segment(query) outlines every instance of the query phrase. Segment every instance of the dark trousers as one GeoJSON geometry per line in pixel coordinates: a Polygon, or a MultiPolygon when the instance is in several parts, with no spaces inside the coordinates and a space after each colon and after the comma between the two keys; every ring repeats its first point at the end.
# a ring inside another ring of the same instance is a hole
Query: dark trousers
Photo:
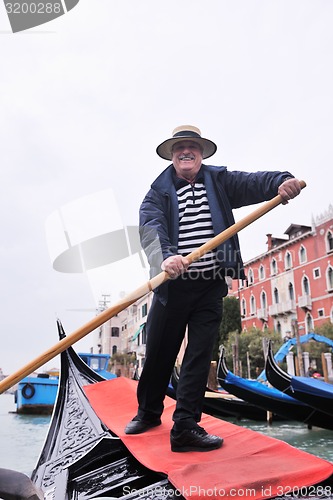
{"type": "Polygon", "coordinates": [[[188,326],[188,342],[182,363],[177,391],[177,400],[176,407],[173,417],[175,430],[192,427],[201,420],[202,405],[208,377],[213,347],[217,337],[222,316],[222,300],[228,291],[224,278],[210,279],[199,278],[195,280],[182,276],[169,282],[168,301],[164,307],[155,295],[148,317],[146,326],[147,334],[146,359],[140,379],[137,393],[139,406],[138,415],[143,420],[149,421],[160,417],[163,411],[163,402],[172,371],[180,348],[188,326]]]}

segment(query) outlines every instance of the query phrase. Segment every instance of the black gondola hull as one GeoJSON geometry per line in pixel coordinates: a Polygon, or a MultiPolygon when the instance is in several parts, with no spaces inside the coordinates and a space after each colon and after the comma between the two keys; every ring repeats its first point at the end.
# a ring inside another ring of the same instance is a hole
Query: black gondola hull
{"type": "MultiPolygon", "coordinates": [[[[274,359],[271,344],[270,343],[265,368],[268,381],[279,390],[288,395],[310,406],[315,413],[327,415],[326,420],[330,420],[333,421],[333,386],[324,382],[303,377],[293,376],[283,371],[277,364],[274,359]]],[[[331,427],[326,428],[333,428],[333,423],[331,427]]]]}

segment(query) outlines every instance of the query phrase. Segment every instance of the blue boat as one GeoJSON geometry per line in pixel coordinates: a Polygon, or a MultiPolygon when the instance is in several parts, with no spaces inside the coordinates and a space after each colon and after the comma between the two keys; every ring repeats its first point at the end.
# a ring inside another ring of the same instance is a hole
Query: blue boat
{"type": "MultiPolygon", "coordinates": [[[[25,414],[48,415],[52,414],[53,408],[55,403],[58,390],[59,380],[59,374],[55,375],[45,373],[41,373],[36,376],[30,376],[26,377],[20,381],[14,395],[16,406],[16,412],[19,414],[25,414]]],[[[105,379],[109,379],[116,378],[116,375],[106,370],[110,359],[110,354],[82,353],[78,353],[78,355],[84,363],[85,363],[95,372],[105,379]]]]}
{"type": "Polygon", "coordinates": [[[16,412],[20,414],[29,414],[48,415],[52,413],[58,389],[59,378],[55,376],[50,376],[47,374],[41,373],[36,377],[30,376],[26,377],[20,381],[14,395],[16,406],[16,412]]]}

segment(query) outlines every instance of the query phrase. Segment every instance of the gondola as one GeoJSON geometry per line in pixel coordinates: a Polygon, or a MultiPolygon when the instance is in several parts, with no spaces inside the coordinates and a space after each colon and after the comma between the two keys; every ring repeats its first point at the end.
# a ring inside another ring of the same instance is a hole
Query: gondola
{"type": "Polygon", "coordinates": [[[328,415],[332,421],[333,411],[333,385],[317,379],[308,377],[292,376],[281,369],[274,360],[271,343],[269,345],[265,369],[268,381],[275,387],[284,393],[312,407],[315,411],[319,411],[328,415]]]}
{"type": "MultiPolygon", "coordinates": [[[[237,420],[247,419],[257,421],[267,421],[267,413],[259,407],[248,402],[241,398],[237,397],[237,395],[231,394],[230,391],[223,392],[211,389],[207,385],[203,405],[203,411],[208,414],[219,418],[228,417],[233,417],[237,420]]],[[[178,382],[179,374],[177,368],[174,368],[168,390],[167,394],[175,398],[178,382]]]]}
{"type": "Polygon", "coordinates": [[[299,421],[304,423],[309,427],[316,426],[328,429],[333,430],[333,420],[324,412],[317,410],[310,406],[273,387],[267,385],[255,380],[250,380],[237,376],[228,370],[223,347],[222,347],[220,354],[217,373],[218,382],[224,389],[241,398],[269,412],[273,412],[273,419],[279,416],[285,419],[299,421]]]}
{"type": "MultiPolygon", "coordinates": [[[[171,453],[168,441],[174,402],[171,398],[166,398],[161,429],[157,428],[138,436],[126,436],[123,432],[124,424],[127,420],[126,405],[129,400],[131,415],[136,403],[135,391],[137,382],[121,377],[107,381],[89,368],[70,347],[61,354],[61,370],[58,393],[47,437],[36,466],[31,476],[31,484],[37,495],[28,498],[48,500],[132,499],[163,500],[179,499],[198,500],[204,496],[215,498],[230,496],[239,499],[249,495],[255,499],[282,497],[284,492],[289,499],[304,497],[306,492],[313,498],[315,490],[322,498],[324,492],[333,492],[333,464],[295,448],[283,442],[203,414],[203,425],[210,431],[223,432],[225,443],[222,449],[203,454],[199,453],[171,453]],[[118,421],[118,433],[113,429],[118,421]]],[[[10,478],[17,491],[20,485],[15,480],[23,476],[0,469],[0,488],[2,474],[10,478]]],[[[29,497],[11,495],[5,492],[1,498],[8,499],[29,497]]],[[[64,333],[59,321],[58,327],[62,337],[64,333]]],[[[333,499],[332,493],[324,496],[333,499]]]]}
{"type": "MultiPolygon", "coordinates": [[[[106,427],[93,410],[85,394],[84,387],[107,380],[84,363],[71,347],[61,354],[61,370],[58,393],[47,437],[38,461],[31,478],[36,487],[42,490],[47,500],[74,500],[83,498],[110,497],[122,497],[127,485],[133,491],[137,490],[138,494],[130,498],[149,498],[150,490],[165,488],[173,492],[173,487],[164,476],[147,469],[132,456],[119,438],[106,427]],[[146,496],[140,496],[142,491],[146,491],[146,496]]],[[[65,335],[61,324],[58,320],[58,328],[60,339],[65,335]]]]}

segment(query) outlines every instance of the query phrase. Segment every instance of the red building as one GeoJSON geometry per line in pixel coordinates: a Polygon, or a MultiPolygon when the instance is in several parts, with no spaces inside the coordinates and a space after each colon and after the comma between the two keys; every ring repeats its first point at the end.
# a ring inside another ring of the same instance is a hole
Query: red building
{"type": "Polygon", "coordinates": [[[261,329],[269,328],[280,332],[283,338],[291,334],[293,321],[296,320],[301,334],[311,331],[316,327],[328,321],[333,322],[333,206],[330,206],[327,212],[314,219],[311,226],[291,224],[285,232],[287,238],[275,238],[271,234],[267,234],[267,252],[245,263],[245,270],[247,277],[247,281],[233,281],[230,293],[239,298],[243,331],[253,327],[261,329]]]}

